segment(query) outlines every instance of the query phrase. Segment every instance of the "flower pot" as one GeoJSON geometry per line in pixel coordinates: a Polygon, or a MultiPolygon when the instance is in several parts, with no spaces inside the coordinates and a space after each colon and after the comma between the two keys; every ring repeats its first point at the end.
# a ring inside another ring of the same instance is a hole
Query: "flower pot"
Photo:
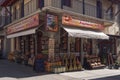
{"type": "Polygon", "coordinates": [[[114,68],[115,69],[119,69],[119,65],[115,65],[114,68]]]}

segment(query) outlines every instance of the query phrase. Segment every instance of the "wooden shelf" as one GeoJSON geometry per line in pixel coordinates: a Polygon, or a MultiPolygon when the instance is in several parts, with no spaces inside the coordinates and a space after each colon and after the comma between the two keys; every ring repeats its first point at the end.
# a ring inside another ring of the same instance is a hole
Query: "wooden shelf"
{"type": "Polygon", "coordinates": [[[85,60],[84,65],[85,63],[84,67],[87,69],[95,69],[105,67],[105,65],[101,63],[100,58],[96,56],[88,56],[90,57],[85,57],[85,58],[84,62],[85,60]]]}

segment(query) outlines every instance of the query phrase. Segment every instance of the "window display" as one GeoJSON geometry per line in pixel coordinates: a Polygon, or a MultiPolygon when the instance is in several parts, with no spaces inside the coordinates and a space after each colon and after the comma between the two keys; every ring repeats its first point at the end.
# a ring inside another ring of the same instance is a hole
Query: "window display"
{"type": "Polygon", "coordinates": [[[63,53],[66,53],[68,49],[68,36],[67,32],[62,29],[61,30],[60,36],[61,34],[60,42],[61,40],[60,49],[62,50],[59,50],[63,53]]]}

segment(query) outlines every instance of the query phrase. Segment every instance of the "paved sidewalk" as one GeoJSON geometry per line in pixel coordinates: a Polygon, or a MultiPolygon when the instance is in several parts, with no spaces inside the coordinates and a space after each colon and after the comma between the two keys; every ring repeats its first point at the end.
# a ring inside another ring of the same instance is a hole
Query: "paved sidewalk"
{"type": "Polygon", "coordinates": [[[77,79],[86,80],[91,79],[100,80],[120,80],[120,69],[116,70],[118,69],[99,69],[97,70],[89,70],[74,72],[63,73],[59,74],[62,75],[72,77],[77,79]],[[116,76],[117,79],[115,79],[114,75],[115,76],[116,76]],[[111,79],[108,78],[111,77],[111,79]],[[113,77],[113,78],[112,79],[112,77],[113,77]]]}
{"type": "Polygon", "coordinates": [[[67,76],[57,74],[53,74],[41,73],[37,73],[33,71],[32,67],[26,66],[21,64],[13,63],[15,62],[10,62],[7,60],[0,60],[0,80],[80,80],[78,79],[77,79],[67,76]]]}
{"type": "Polygon", "coordinates": [[[88,70],[73,72],[68,72],[57,74],[52,74],[42,73],[44,72],[40,73],[37,73],[33,71],[32,67],[26,66],[21,64],[13,63],[15,62],[10,62],[7,60],[0,60],[0,80],[87,80],[91,79],[96,80],[120,80],[120,68],[119,70],[113,69],[109,70],[111,69],[104,69],[92,70],[88,70]]]}

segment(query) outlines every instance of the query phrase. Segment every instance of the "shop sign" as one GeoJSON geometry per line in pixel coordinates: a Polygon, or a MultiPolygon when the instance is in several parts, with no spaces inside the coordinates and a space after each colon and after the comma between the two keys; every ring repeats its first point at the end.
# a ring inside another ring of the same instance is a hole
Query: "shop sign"
{"type": "Polygon", "coordinates": [[[46,17],[47,17],[46,22],[46,30],[50,31],[54,31],[54,32],[58,31],[58,16],[51,14],[47,14],[46,17]]]}
{"type": "Polygon", "coordinates": [[[83,21],[76,19],[71,16],[67,15],[63,15],[65,16],[62,16],[62,24],[64,25],[71,26],[75,26],[79,27],[88,28],[100,30],[103,30],[104,28],[104,26],[100,24],[93,23],[91,22],[83,21]]]}
{"type": "Polygon", "coordinates": [[[17,32],[28,29],[35,27],[39,25],[39,14],[35,14],[37,15],[34,15],[28,18],[17,23],[8,27],[7,30],[7,34],[11,34],[17,32]]]}

